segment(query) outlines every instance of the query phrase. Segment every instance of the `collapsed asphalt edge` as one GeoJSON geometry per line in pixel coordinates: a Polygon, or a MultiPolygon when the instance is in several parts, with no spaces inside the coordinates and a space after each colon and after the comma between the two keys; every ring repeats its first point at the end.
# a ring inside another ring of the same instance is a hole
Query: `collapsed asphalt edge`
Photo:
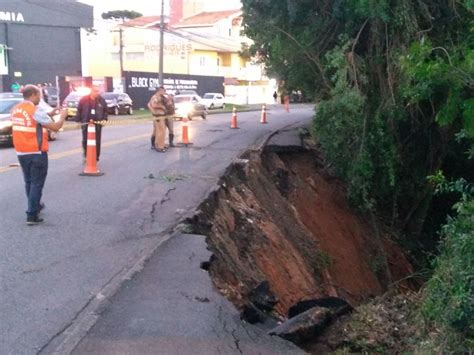
{"type": "MultiPolygon", "coordinates": [[[[129,264],[124,267],[107,282],[96,295],[92,296],[86,303],[67,324],[54,335],[38,350],[37,354],[47,354],[60,355],[72,353],[96,323],[100,317],[102,311],[107,305],[110,299],[120,290],[123,283],[131,279],[137,274],[142,271],[148,261],[158,249],[163,244],[175,236],[184,233],[178,229],[182,222],[195,215],[199,206],[188,211],[188,216],[184,216],[181,220],[161,233],[157,234],[157,237],[163,237],[151,248],[147,250],[140,256],[138,260],[129,264]],[[54,342],[61,338],[57,346],[54,342]]],[[[243,150],[232,161],[219,178],[219,182],[208,189],[206,196],[219,189],[222,176],[226,174],[229,168],[234,164],[242,160],[242,157],[250,151],[259,151],[263,149],[274,136],[284,131],[296,128],[301,125],[301,121],[296,121],[279,129],[266,134],[256,140],[253,145],[243,150]]]]}

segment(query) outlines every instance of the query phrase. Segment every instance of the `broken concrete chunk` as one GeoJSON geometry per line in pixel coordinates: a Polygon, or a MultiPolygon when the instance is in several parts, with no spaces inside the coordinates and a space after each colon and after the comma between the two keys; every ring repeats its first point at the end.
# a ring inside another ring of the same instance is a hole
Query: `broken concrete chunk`
{"type": "Polygon", "coordinates": [[[250,292],[249,297],[250,302],[254,304],[257,308],[263,311],[271,311],[278,302],[279,301],[276,295],[270,290],[270,286],[268,281],[263,281],[255,288],[250,292]]]}
{"type": "Polygon", "coordinates": [[[259,309],[254,305],[251,303],[245,304],[240,314],[240,318],[251,324],[262,323],[264,323],[267,316],[264,312],[259,309]]]}
{"type": "Polygon", "coordinates": [[[313,338],[321,333],[329,323],[332,317],[332,313],[329,309],[320,307],[314,307],[307,311],[302,313],[295,317],[288,320],[269,332],[270,335],[276,335],[292,342],[296,344],[300,344],[313,338]]]}
{"type": "Polygon", "coordinates": [[[336,297],[324,297],[326,298],[313,299],[301,301],[297,303],[289,309],[288,314],[288,318],[292,318],[314,307],[322,307],[327,308],[331,310],[334,315],[340,316],[352,311],[353,309],[351,305],[344,300],[340,298],[336,297]]]}

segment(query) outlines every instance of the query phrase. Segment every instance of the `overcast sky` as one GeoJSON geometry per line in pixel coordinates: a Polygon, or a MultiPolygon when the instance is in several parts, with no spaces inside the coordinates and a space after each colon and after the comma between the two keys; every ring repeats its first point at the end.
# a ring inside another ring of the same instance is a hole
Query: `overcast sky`
{"type": "MultiPolygon", "coordinates": [[[[134,10],[145,15],[159,15],[160,11],[161,1],[157,0],[82,0],[78,1],[94,6],[96,17],[101,15],[101,13],[112,10],[134,10]]],[[[241,7],[240,0],[201,0],[205,3],[206,11],[216,11],[230,9],[236,9],[241,7]]],[[[168,0],[165,0],[165,6],[168,7],[168,0]]]]}

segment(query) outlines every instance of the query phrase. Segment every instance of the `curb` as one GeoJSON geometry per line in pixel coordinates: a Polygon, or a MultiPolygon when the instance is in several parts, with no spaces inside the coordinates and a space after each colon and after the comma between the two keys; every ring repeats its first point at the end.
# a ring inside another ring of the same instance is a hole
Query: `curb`
{"type": "Polygon", "coordinates": [[[174,226],[156,236],[162,237],[153,247],[145,251],[141,257],[130,265],[126,266],[111,278],[102,288],[99,292],[90,299],[82,309],[78,311],[77,315],[68,325],[49,340],[38,352],[38,354],[49,354],[60,355],[72,353],[79,343],[96,323],[109,301],[121,288],[124,282],[133,278],[133,276],[141,271],[147,262],[161,245],[176,235],[180,234],[180,231],[173,231],[177,227],[174,226]]]}

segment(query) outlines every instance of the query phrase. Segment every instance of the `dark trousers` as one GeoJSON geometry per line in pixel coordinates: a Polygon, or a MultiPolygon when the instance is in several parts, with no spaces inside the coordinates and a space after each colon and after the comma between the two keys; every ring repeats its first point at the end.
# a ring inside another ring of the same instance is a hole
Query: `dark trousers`
{"type": "Polygon", "coordinates": [[[43,187],[46,179],[48,168],[48,154],[45,152],[41,154],[37,154],[19,155],[18,158],[23,173],[26,193],[28,201],[28,208],[27,213],[28,217],[36,217],[39,213],[43,187]]]}
{"type": "MultiPolygon", "coordinates": [[[[95,134],[96,138],[96,146],[97,160],[99,160],[101,149],[101,133],[102,125],[95,124],[95,128],[96,130],[95,134]]],[[[83,125],[82,128],[82,145],[83,149],[84,157],[86,157],[87,147],[87,131],[88,125],[83,125]]]]}

